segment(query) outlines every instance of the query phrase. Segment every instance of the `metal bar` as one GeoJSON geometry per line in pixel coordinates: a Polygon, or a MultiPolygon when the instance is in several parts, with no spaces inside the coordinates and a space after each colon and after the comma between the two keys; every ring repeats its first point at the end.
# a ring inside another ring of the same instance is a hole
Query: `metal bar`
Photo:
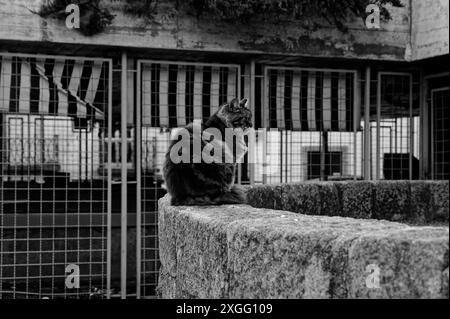
{"type": "Polygon", "coordinates": [[[121,68],[121,180],[122,184],[121,191],[121,215],[122,219],[121,230],[121,299],[126,299],[127,271],[127,109],[128,111],[127,104],[128,101],[126,91],[127,93],[127,53],[122,51],[121,68]]]}
{"type": "Polygon", "coordinates": [[[424,79],[424,72],[421,70],[420,77],[420,119],[419,130],[420,134],[419,153],[420,158],[419,165],[420,172],[419,179],[425,179],[428,171],[428,145],[427,141],[429,132],[428,131],[428,118],[427,113],[425,109],[427,104],[426,98],[427,94],[427,80],[424,79]]]}
{"type": "MultiPolygon", "coordinates": [[[[74,228],[78,227],[82,228],[93,227],[102,227],[104,215],[103,213],[69,213],[63,214],[43,213],[41,214],[38,213],[34,214],[23,214],[14,216],[13,214],[5,214],[3,217],[2,227],[7,228],[11,228],[16,227],[17,229],[32,228],[65,228],[63,227],[74,228]]],[[[112,214],[111,219],[111,227],[120,227],[121,223],[121,216],[118,214],[112,214]]],[[[128,226],[136,226],[135,220],[136,218],[135,214],[128,214],[127,220],[128,226]]]]}
{"type": "Polygon", "coordinates": [[[263,120],[262,126],[268,128],[270,127],[269,118],[269,91],[270,93],[269,82],[270,82],[268,76],[268,68],[265,68],[264,71],[263,85],[264,95],[264,100],[262,108],[262,112],[263,120]]]}
{"type": "Polygon", "coordinates": [[[354,94],[353,102],[354,120],[354,147],[353,151],[354,151],[353,157],[354,167],[354,180],[356,180],[357,176],[357,138],[358,130],[360,126],[361,97],[361,88],[359,80],[360,78],[360,73],[358,70],[354,78],[354,90],[353,88],[354,94]]]}
{"type": "Polygon", "coordinates": [[[283,131],[278,130],[277,132],[278,132],[280,137],[279,150],[279,157],[280,155],[279,161],[280,171],[279,169],[280,175],[280,183],[284,182],[283,181],[283,131]]]}
{"type": "MultiPolygon", "coordinates": [[[[235,93],[236,91],[236,98],[240,101],[242,96],[241,87],[241,75],[240,66],[239,66],[236,71],[237,75],[236,83],[237,87],[235,93]]],[[[241,162],[237,164],[237,170],[238,184],[242,184],[242,169],[243,161],[241,161],[241,162]]],[[[230,76],[228,80],[230,81],[230,76]]],[[[230,73],[233,74],[235,73],[230,73]]]]}
{"type": "Polygon", "coordinates": [[[240,69],[240,65],[238,64],[222,64],[212,63],[192,62],[177,62],[165,60],[159,60],[143,59],[138,60],[143,64],[156,63],[172,65],[180,65],[180,64],[188,66],[201,66],[222,67],[231,68],[233,67],[239,69],[240,69]]]}
{"type": "MultiPolygon", "coordinates": [[[[285,142],[285,183],[288,183],[288,171],[291,175],[292,167],[289,167],[288,154],[292,156],[292,152],[289,152],[289,145],[291,145],[291,143],[289,143],[288,132],[289,131],[285,130],[285,137],[286,135],[285,142]]],[[[291,141],[292,143],[292,138],[291,141]]]]}
{"type": "Polygon", "coordinates": [[[88,57],[77,56],[63,55],[54,55],[36,54],[18,53],[4,52],[0,52],[1,57],[2,56],[19,57],[31,58],[29,57],[44,58],[51,58],[66,59],[70,59],[80,61],[96,61],[107,62],[111,62],[111,66],[112,64],[111,59],[104,58],[88,57]]]}
{"type": "Polygon", "coordinates": [[[265,128],[263,128],[261,132],[262,132],[262,148],[263,146],[262,155],[262,167],[263,165],[262,180],[263,184],[266,184],[267,182],[267,144],[266,146],[267,140],[267,129],[265,128]]]}
{"type": "Polygon", "coordinates": [[[431,161],[430,165],[431,169],[431,179],[434,179],[434,162],[435,164],[434,155],[434,141],[435,143],[434,136],[434,90],[431,90],[430,98],[430,120],[431,144],[430,151],[431,157],[431,161]]]}
{"type": "MultiPolygon", "coordinates": [[[[250,63],[250,72],[249,76],[250,88],[249,94],[250,105],[250,109],[252,113],[253,119],[256,117],[254,117],[255,111],[255,99],[256,95],[255,86],[255,61],[253,58],[250,63]]],[[[253,185],[255,180],[255,165],[253,160],[249,165],[250,171],[250,184],[253,185]]],[[[255,150],[250,150],[253,151],[255,150]]]]}
{"type": "Polygon", "coordinates": [[[326,131],[322,131],[321,138],[321,142],[320,161],[320,180],[323,181],[327,180],[326,171],[326,155],[328,151],[328,132],[326,131]]]}
{"type": "Polygon", "coordinates": [[[112,71],[112,61],[109,61],[108,66],[109,70],[108,75],[108,105],[107,134],[107,201],[107,299],[111,299],[111,269],[112,247],[111,243],[112,239],[111,221],[112,217],[112,150],[112,80],[113,76],[112,71]]]}
{"type": "Polygon", "coordinates": [[[139,299],[141,298],[141,246],[141,220],[142,216],[141,209],[141,144],[141,77],[141,67],[142,63],[138,62],[137,67],[136,92],[136,162],[136,178],[137,182],[136,189],[136,298],[139,299]]]}
{"type": "Polygon", "coordinates": [[[356,69],[343,69],[323,68],[312,68],[294,67],[274,66],[266,66],[265,69],[287,70],[305,71],[320,72],[341,72],[352,73],[356,73],[356,69]]]}
{"type": "Polygon", "coordinates": [[[376,180],[380,180],[380,131],[381,99],[381,74],[382,73],[378,72],[377,79],[377,119],[376,140],[376,180]]]}
{"type": "Polygon", "coordinates": [[[413,169],[412,162],[413,155],[414,149],[414,121],[412,113],[413,105],[413,78],[411,74],[409,84],[410,84],[409,93],[409,107],[410,115],[409,113],[410,118],[409,133],[410,142],[409,163],[409,179],[412,180],[413,173],[412,170],[413,169]]]}
{"type": "Polygon", "coordinates": [[[450,74],[450,72],[442,72],[440,73],[428,75],[423,77],[424,80],[428,80],[430,79],[442,77],[449,76],[450,74]]]}

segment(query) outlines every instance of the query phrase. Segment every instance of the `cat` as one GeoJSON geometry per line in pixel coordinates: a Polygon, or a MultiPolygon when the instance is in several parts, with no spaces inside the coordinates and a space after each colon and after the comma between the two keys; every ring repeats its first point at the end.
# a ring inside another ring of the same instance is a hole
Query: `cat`
{"type": "MultiPolygon", "coordinates": [[[[221,133],[222,140],[217,142],[223,147],[224,154],[231,151],[234,160],[207,163],[202,159],[197,163],[193,162],[193,154],[189,154],[189,161],[176,163],[171,158],[171,151],[175,150],[174,145],[181,140],[180,136],[176,139],[172,139],[166,154],[163,172],[166,188],[171,197],[171,205],[178,206],[236,204],[241,204],[246,202],[245,194],[238,186],[234,185],[237,157],[242,158],[243,154],[237,154],[237,146],[234,148],[225,142],[226,129],[232,129],[245,131],[252,127],[252,116],[251,112],[247,107],[247,99],[238,100],[234,98],[232,101],[222,104],[219,108],[206,122],[201,124],[201,132],[205,133],[208,128],[217,130],[221,133]]],[[[191,150],[193,150],[194,123],[191,123],[185,127],[189,136],[188,142],[191,150]]],[[[245,143],[242,135],[241,141],[237,141],[237,144],[241,143],[245,148],[245,143]]],[[[201,140],[202,149],[208,141],[201,140]]]]}

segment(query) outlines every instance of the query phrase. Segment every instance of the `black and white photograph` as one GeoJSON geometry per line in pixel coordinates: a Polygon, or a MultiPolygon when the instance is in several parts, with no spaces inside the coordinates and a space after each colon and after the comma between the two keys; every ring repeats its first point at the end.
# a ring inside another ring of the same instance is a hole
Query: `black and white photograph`
{"type": "Polygon", "coordinates": [[[287,302],[297,300],[294,308],[299,310],[304,299],[449,299],[449,181],[450,171],[449,70],[449,0],[0,0],[0,303],[19,300],[105,302],[118,303],[131,300],[156,307],[164,303],[165,318],[233,318],[241,314],[255,318],[275,318],[287,302]]]}

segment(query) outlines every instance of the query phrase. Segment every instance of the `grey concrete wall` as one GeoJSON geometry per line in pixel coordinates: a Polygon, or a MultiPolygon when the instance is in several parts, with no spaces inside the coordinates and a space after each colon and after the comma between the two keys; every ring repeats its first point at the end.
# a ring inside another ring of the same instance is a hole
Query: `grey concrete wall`
{"type": "Polygon", "coordinates": [[[409,1],[404,0],[405,8],[391,8],[393,20],[383,23],[380,30],[368,30],[360,17],[348,22],[350,32],[345,34],[326,24],[315,30],[305,30],[303,21],[283,21],[278,23],[264,21],[225,23],[217,19],[197,18],[182,12],[173,16],[173,5],[170,0],[162,1],[154,24],[147,24],[141,19],[121,13],[122,1],[103,0],[104,4],[108,6],[116,16],[112,25],[104,33],[90,37],[85,37],[76,31],[67,29],[63,22],[50,19],[43,19],[30,11],[38,11],[42,0],[0,0],[0,40],[10,40],[95,45],[169,49],[201,50],[221,52],[240,52],[275,53],[321,57],[337,57],[367,59],[376,59],[402,61],[409,54],[408,45],[410,40],[409,1]]]}
{"type": "Polygon", "coordinates": [[[159,234],[161,266],[159,292],[163,298],[448,298],[448,262],[449,232],[448,227],[412,227],[393,222],[325,216],[311,216],[282,211],[254,208],[247,205],[233,205],[202,207],[170,207],[168,194],[159,201],[159,234]],[[371,284],[370,269],[379,270],[379,286],[371,284]]]}
{"type": "Polygon", "coordinates": [[[412,59],[416,60],[447,54],[449,53],[449,0],[412,0],[412,25],[411,32],[413,52],[412,59]]]}
{"type": "Polygon", "coordinates": [[[317,215],[338,216],[368,219],[380,219],[403,222],[417,225],[440,224],[448,224],[449,218],[449,181],[350,181],[346,182],[318,182],[272,185],[264,185],[249,187],[247,193],[248,204],[255,207],[285,210],[308,215],[317,215]]]}

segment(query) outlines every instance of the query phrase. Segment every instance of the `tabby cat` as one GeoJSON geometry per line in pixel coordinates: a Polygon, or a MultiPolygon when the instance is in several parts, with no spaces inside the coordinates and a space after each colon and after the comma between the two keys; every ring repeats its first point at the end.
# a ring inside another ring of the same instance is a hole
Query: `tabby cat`
{"type": "MultiPolygon", "coordinates": [[[[245,131],[252,126],[252,117],[251,112],[247,107],[247,99],[239,100],[235,99],[220,106],[217,112],[212,115],[205,123],[201,123],[198,127],[203,134],[207,128],[219,130],[223,141],[219,141],[224,153],[229,152],[233,152],[233,161],[206,162],[202,159],[195,163],[192,158],[196,155],[189,154],[189,161],[176,163],[171,156],[171,151],[175,146],[181,139],[179,135],[177,139],[172,139],[166,155],[163,171],[166,188],[171,196],[171,204],[176,206],[181,205],[205,205],[238,204],[245,202],[245,193],[234,184],[237,157],[236,148],[225,143],[226,129],[232,129],[245,131]]],[[[189,136],[188,143],[190,143],[190,152],[193,153],[194,128],[194,124],[190,123],[185,128],[189,136]]],[[[201,144],[203,148],[207,141],[202,138],[201,144]]],[[[237,141],[245,146],[245,142],[242,137],[241,142],[237,141]]],[[[242,152],[239,157],[243,156],[242,152]]]]}

